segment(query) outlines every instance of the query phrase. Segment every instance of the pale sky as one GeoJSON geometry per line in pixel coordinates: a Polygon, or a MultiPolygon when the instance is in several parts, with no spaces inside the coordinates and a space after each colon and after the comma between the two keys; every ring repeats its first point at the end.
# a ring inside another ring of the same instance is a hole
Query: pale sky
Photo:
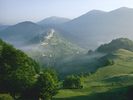
{"type": "Polygon", "coordinates": [[[95,9],[99,10],[108,11],[116,9],[122,7],[126,7],[133,8],[133,0],[0,0],[0,24],[15,24],[19,22],[26,21],[31,21],[36,22],[41,20],[47,17],[54,16],[64,17],[69,18],[71,19],[79,16],[85,13],[86,13],[91,10],[95,9]]]}

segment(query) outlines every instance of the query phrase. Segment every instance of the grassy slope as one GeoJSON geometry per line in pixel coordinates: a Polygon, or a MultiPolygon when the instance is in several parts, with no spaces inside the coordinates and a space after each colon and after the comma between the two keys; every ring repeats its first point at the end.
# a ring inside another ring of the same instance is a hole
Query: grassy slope
{"type": "Polygon", "coordinates": [[[78,95],[80,96],[76,96],[65,98],[56,98],[53,100],[132,100],[132,96],[129,97],[129,93],[132,93],[128,91],[131,91],[129,89],[133,87],[123,87],[121,88],[117,88],[106,92],[98,93],[94,93],[90,95],[86,96],[88,95],[83,96],[82,94],[82,96],[78,95]]]}
{"type": "MultiPolygon", "coordinates": [[[[105,66],[100,68],[93,74],[87,77],[83,78],[84,89],[70,90],[60,90],[58,94],[54,97],[54,100],[89,100],[87,99],[94,100],[107,100],[108,97],[109,99],[108,100],[116,100],[109,97],[112,95],[109,93],[115,89],[120,88],[124,86],[126,86],[133,85],[133,52],[128,51],[123,49],[121,49],[112,54],[107,55],[106,57],[109,59],[114,61],[114,63],[113,65],[105,66]],[[101,99],[99,99],[99,96],[101,96],[101,99]],[[101,94],[101,95],[99,94],[100,92],[101,94]]],[[[119,98],[115,99],[118,100],[118,99],[119,98]]],[[[117,94],[119,94],[118,92],[117,94]]],[[[122,100],[121,98],[120,100],[122,100]]]]}
{"type": "Polygon", "coordinates": [[[130,74],[133,73],[133,52],[128,51],[128,50],[121,49],[112,54],[108,55],[107,54],[107,59],[110,59],[114,61],[114,63],[115,64],[104,67],[98,69],[95,74],[92,75],[87,79],[92,80],[102,80],[108,78],[117,76],[130,74]]]}

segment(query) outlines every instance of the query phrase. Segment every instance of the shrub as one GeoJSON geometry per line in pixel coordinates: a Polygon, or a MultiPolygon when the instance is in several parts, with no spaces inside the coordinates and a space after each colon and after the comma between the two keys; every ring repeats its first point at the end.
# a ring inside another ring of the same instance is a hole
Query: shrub
{"type": "Polygon", "coordinates": [[[63,84],[63,88],[70,89],[76,89],[83,88],[82,83],[80,77],[76,76],[72,76],[74,75],[70,76],[67,76],[64,81],[63,84]]]}

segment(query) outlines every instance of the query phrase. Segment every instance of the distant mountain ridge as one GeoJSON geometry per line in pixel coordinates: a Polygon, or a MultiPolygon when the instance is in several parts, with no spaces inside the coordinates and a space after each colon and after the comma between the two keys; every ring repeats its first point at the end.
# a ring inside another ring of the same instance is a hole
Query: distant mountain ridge
{"type": "Polygon", "coordinates": [[[20,46],[26,43],[33,38],[39,34],[43,33],[45,29],[41,26],[38,25],[34,23],[29,21],[24,21],[26,22],[22,22],[15,25],[13,25],[1,31],[0,32],[0,37],[6,41],[9,42],[14,45],[18,45],[20,46]]]}
{"type": "Polygon", "coordinates": [[[62,25],[62,29],[63,29],[68,32],[67,36],[71,36],[70,38],[83,47],[88,48],[92,48],[94,49],[100,45],[101,44],[110,41],[115,38],[126,37],[132,39],[133,37],[133,27],[132,29],[133,23],[132,19],[133,17],[133,9],[124,7],[120,8],[119,8],[112,11],[106,12],[97,10],[93,10],[81,16],[69,21],[62,25]]]}
{"type": "Polygon", "coordinates": [[[62,17],[52,16],[53,17],[49,17],[42,20],[36,23],[43,26],[54,26],[62,24],[67,22],[71,20],[70,19],[62,17]]]}
{"type": "Polygon", "coordinates": [[[35,38],[41,34],[45,33],[45,31],[51,28],[54,28],[55,30],[59,30],[62,36],[64,36],[67,40],[71,41],[76,44],[82,47],[82,48],[91,49],[95,49],[100,45],[106,42],[108,42],[115,38],[126,37],[132,39],[133,39],[133,27],[132,29],[133,23],[132,19],[133,17],[133,9],[131,8],[122,7],[108,12],[98,10],[94,10],[87,12],[87,13],[76,18],[71,20],[67,18],[57,17],[54,16],[52,17],[47,18],[37,23],[28,22],[23,22],[9,27],[1,31],[0,32],[0,37],[6,40],[12,41],[12,40],[21,42],[19,41],[23,40],[21,38],[28,40],[26,41],[36,40],[35,38]]]}

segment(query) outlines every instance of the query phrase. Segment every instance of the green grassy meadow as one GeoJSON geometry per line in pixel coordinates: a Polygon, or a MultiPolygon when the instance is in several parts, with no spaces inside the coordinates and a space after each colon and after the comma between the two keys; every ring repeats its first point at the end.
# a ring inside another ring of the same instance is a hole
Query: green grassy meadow
{"type": "Polygon", "coordinates": [[[113,53],[106,56],[108,59],[113,60],[114,64],[106,66],[100,68],[94,73],[88,76],[84,77],[82,77],[83,87],[83,89],[63,89],[59,91],[59,93],[55,96],[54,96],[53,100],[126,100],[126,94],[127,88],[125,87],[132,86],[133,84],[133,52],[128,51],[128,50],[121,49],[113,53]]]}

